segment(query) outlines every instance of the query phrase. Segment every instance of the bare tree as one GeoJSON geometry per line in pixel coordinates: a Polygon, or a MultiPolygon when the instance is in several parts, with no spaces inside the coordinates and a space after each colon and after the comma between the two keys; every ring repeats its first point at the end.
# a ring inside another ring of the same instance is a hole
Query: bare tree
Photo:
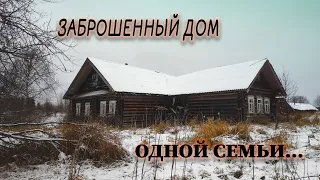
{"type": "Polygon", "coordinates": [[[320,94],[318,95],[317,95],[316,99],[314,101],[314,105],[319,108],[320,106],[320,94]]]}
{"type": "Polygon", "coordinates": [[[296,103],[309,103],[309,99],[308,101],[307,97],[303,96],[294,96],[292,97],[291,98],[291,102],[296,103]]]}
{"type": "Polygon", "coordinates": [[[298,88],[296,84],[290,77],[289,72],[285,71],[285,69],[283,69],[283,71],[280,77],[280,80],[285,91],[287,95],[286,99],[288,100],[286,101],[290,101],[293,96],[295,96],[296,92],[297,92],[298,88]]]}
{"type": "MultiPolygon", "coordinates": [[[[52,88],[53,81],[48,77],[53,75],[53,70],[58,70],[67,71],[64,63],[71,60],[66,54],[68,48],[73,47],[71,43],[56,37],[56,29],[50,27],[50,20],[46,21],[46,15],[36,10],[37,4],[42,0],[2,0],[0,3],[0,64],[1,80],[0,85],[6,82],[7,84],[11,82],[12,86],[17,86],[19,91],[20,89],[19,85],[24,86],[22,91],[29,91],[30,84],[33,84],[33,88],[35,86],[44,91],[52,88]],[[21,71],[27,74],[30,82],[22,82],[23,85],[19,84],[19,80],[14,81],[11,75],[20,76],[21,71]]],[[[30,92],[27,92],[28,97],[30,92]]]]}
{"type": "MultiPolygon", "coordinates": [[[[33,99],[42,95],[47,92],[54,91],[57,83],[54,76],[56,71],[68,71],[64,64],[68,61],[71,62],[71,60],[66,54],[67,50],[75,46],[68,40],[63,40],[56,37],[56,28],[50,27],[50,20],[46,18],[45,14],[37,10],[37,5],[42,2],[50,3],[50,0],[1,0],[0,3],[0,91],[0,100],[5,99],[5,102],[9,102],[13,99],[33,99]]],[[[0,113],[6,111],[0,109],[0,113]]]]}

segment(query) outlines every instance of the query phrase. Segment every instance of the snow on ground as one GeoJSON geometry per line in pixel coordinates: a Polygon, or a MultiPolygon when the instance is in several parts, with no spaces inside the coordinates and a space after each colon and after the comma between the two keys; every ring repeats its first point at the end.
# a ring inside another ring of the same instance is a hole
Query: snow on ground
{"type": "MultiPolygon", "coordinates": [[[[282,131],[286,131],[289,135],[289,141],[293,148],[289,150],[295,153],[302,153],[306,156],[304,160],[275,161],[267,160],[244,160],[230,160],[232,161],[214,159],[211,150],[208,154],[209,158],[198,160],[193,159],[183,160],[177,160],[172,173],[172,165],[171,161],[163,161],[157,169],[156,175],[157,179],[170,179],[171,173],[181,178],[184,174],[187,179],[237,179],[234,174],[243,174],[239,179],[252,179],[253,175],[255,179],[274,179],[277,175],[282,177],[285,176],[296,179],[302,179],[308,176],[314,176],[308,179],[316,179],[320,172],[320,131],[319,127],[307,126],[289,130],[285,124],[281,124],[278,130],[274,130],[274,125],[267,126],[257,125],[252,125],[250,135],[252,139],[251,142],[260,142],[265,140],[282,131]],[[262,129],[265,133],[259,133],[258,129],[262,129]]],[[[157,134],[148,128],[133,130],[124,130],[115,132],[122,138],[122,146],[131,153],[130,161],[126,162],[119,162],[109,166],[97,168],[87,162],[79,166],[80,172],[79,174],[86,179],[105,180],[128,179],[136,179],[133,176],[136,164],[136,160],[133,154],[136,146],[143,140],[149,141],[152,144],[159,140],[158,144],[167,144],[173,141],[175,137],[174,130],[172,129],[161,134],[157,134]]],[[[17,168],[10,171],[0,172],[0,179],[19,179],[23,180],[34,179],[48,179],[52,180],[67,179],[69,168],[69,163],[61,153],[59,162],[21,168],[17,168]]],[[[154,175],[155,169],[153,164],[139,160],[137,164],[137,179],[141,179],[142,170],[143,168],[143,179],[154,179],[154,175]]],[[[190,127],[179,127],[177,136],[181,141],[190,139],[194,135],[194,130],[190,127]]],[[[219,139],[226,143],[239,143],[240,141],[235,136],[226,135],[219,139]]]]}
{"type": "Polygon", "coordinates": [[[62,122],[63,119],[65,115],[64,113],[57,113],[55,114],[50,115],[52,116],[47,117],[42,120],[43,123],[58,122],[62,122]]]}

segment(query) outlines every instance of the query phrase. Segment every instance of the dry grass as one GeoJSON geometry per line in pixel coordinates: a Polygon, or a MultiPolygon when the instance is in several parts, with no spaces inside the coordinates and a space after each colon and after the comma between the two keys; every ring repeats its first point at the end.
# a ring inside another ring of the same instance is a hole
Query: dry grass
{"type": "Polygon", "coordinates": [[[291,131],[296,131],[297,130],[297,126],[293,123],[290,123],[286,122],[288,123],[284,123],[283,122],[282,127],[291,131]]]}
{"type": "MultiPolygon", "coordinates": [[[[126,150],[122,148],[120,138],[119,140],[118,136],[107,131],[103,124],[98,123],[90,123],[85,126],[69,125],[61,125],[59,128],[63,135],[63,138],[77,141],[81,139],[83,144],[80,149],[79,154],[79,160],[91,160],[97,165],[103,164],[112,163],[119,160],[122,160],[128,156],[128,154],[126,150]]],[[[64,146],[63,150],[67,155],[71,155],[75,152],[76,143],[66,142],[62,144],[64,146]]]]}
{"type": "Polygon", "coordinates": [[[320,125],[320,119],[319,114],[315,114],[313,119],[312,120],[312,124],[316,126],[319,125],[320,125]]]}
{"type": "Polygon", "coordinates": [[[264,125],[266,126],[272,124],[272,121],[269,119],[258,119],[256,120],[255,120],[252,122],[253,124],[264,125]]]}
{"type": "Polygon", "coordinates": [[[232,134],[237,135],[238,135],[239,138],[243,140],[249,140],[250,138],[250,132],[249,134],[250,130],[250,124],[246,123],[240,123],[236,124],[236,125],[232,127],[231,132],[232,134]]]}
{"type": "Polygon", "coordinates": [[[152,125],[151,128],[152,129],[157,133],[163,133],[168,130],[171,128],[169,127],[172,127],[170,123],[166,122],[160,122],[160,123],[152,125]]]}
{"type": "MultiPolygon", "coordinates": [[[[0,151],[0,166],[3,165],[14,162],[17,165],[30,165],[41,164],[52,160],[56,160],[60,152],[56,148],[51,142],[47,141],[40,141],[22,140],[18,140],[2,138],[0,142],[1,142],[0,151]]],[[[40,130],[45,132],[52,133],[53,128],[49,128],[44,126],[36,125],[19,125],[21,126],[4,127],[0,128],[0,131],[14,133],[19,133],[24,132],[22,137],[25,135],[34,136],[32,130],[40,130]]]]}
{"type": "Polygon", "coordinates": [[[308,126],[312,124],[310,120],[306,119],[302,119],[301,117],[301,119],[297,118],[294,118],[292,122],[297,126],[300,127],[304,126],[308,126]]]}
{"type": "Polygon", "coordinates": [[[194,140],[197,139],[202,139],[206,141],[206,145],[207,144],[211,147],[214,142],[213,143],[212,138],[227,134],[230,132],[229,128],[230,124],[225,121],[221,120],[216,120],[208,119],[205,123],[201,124],[198,129],[195,136],[194,135],[194,140]]]}
{"type": "Polygon", "coordinates": [[[293,147],[288,141],[288,133],[285,131],[281,131],[280,133],[276,135],[269,139],[268,144],[271,145],[285,145],[284,150],[285,152],[287,148],[291,148],[293,147]]]}
{"type": "Polygon", "coordinates": [[[315,150],[320,151],[320,145],[315,145],[317,146],[311,146],[311,148],[315,150]]]}
{"type": "Polygon", "coordinates": [[[43,142],[26,141],[24,142],[9,148],[1,147],[0,148],[0,157],[1,161],[0,162],[0,166],[5,165],[9,163],[14,163],[19,166],[20,165],[31,165],[42,164],[49,161],[56,160],[59,154],[59,152],[49,141],[43,142]]]}
{"type": "Polygon", "coordinates": [[[194,129],[198,127],[199,127],[200,121],[198,120],[193,119],[187,123],[187,125],[194,129]]]}
{"type": "Polygon", "coordinates": [[[320,124],[320,120],[318,114],[306,113],[302,113],[298,112],[300,113],[295,113],[292,117],[292,121],[295,125],[300,127],[303,126],[318,125],[320,124]]]}

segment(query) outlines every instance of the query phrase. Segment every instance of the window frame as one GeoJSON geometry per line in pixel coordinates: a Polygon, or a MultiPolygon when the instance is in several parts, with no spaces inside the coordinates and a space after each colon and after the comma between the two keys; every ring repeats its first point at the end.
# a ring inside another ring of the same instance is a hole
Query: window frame
{"type": "Polygon", "coordinates": [[[90,108],[91,110],[90,106],[90,102],[85,102],[85,116],[90,116],[91,112],[89,111],[91,111],[90,108]]]}
{"type": "Polygon", "coordinates": [[[270,103],[271,105],[270,98],[268,97],[264,97],[264,110],[266,114],[270,114],[270,103]],[[267,102],[269,103],[266,103],[267,102]]]}
{"type": "Polygon", "coordinates": [[[257,96],[257,113],[263,114],[264,112],[264,108],[263,97],[259,96],[257,96]],[[260,99],[261,103],[258,102],[260,99]]]}
{"type": "Polygon", "coordinates": [[[250,114],[254,114],[255,112],[255,105],[254,96],[253,95],[249,95],[247,96],[248,100],[248,113],[250,114]],[[249,101],[252,100],[252,103],[249,101]],[[252,108],[251,106],[252,104],[252,108]]]}
{"type": "Polygon", "coordinates": [[[110,100],[109,103],[109,112],[107,112],[111,115],[115,115],[116,109],[116,105],[117,101],[115,100],[110,100]]]}
{"type": "Polygon", "coordinates": [[[106,117],[107,111],[106,113],[107,106],[106,102],[108,101],[100,101],[100,112],[99,116],[102,117],[106,117]],[[104,107],[102,110],[103,105],[104,107]]]}
{"type": "Polygon", "coordinates": [[[76,116],[80,116],[81,114],[81,103],[76,103],[76,113],[75,111],[76,116]]]}

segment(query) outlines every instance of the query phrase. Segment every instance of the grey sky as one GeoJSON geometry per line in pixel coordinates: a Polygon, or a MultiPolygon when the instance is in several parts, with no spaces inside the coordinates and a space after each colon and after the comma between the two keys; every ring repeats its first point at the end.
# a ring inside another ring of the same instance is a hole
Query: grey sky
{"type": "Polygon", "coordinates": [[[192,44],[181,45],[180,40],[110,40],[106,39],[98,40],[93,37],[88,40],[80,40],[74,52],[69,52],[74,58],[79,66],[67,66],[75,72],[66,74],[59,74],[58,79],[63,85],[63,89],[67,88],[87,56],[90,56],[121,63],[127,62],[131,65],[158,70],[169,74],[178,75],[215,66],[268,58],[273,65],[277,73],[281,73],[284,67],[290,74],[291,78],[296,81],[299,88],[298,94],[307,96],[311,103],[320,92],[319,72],[320,62],[320,49],[318,43],[320,39],[320,26],[319,22],[320,12],[320,1],[240,1],[200,1],[158,1],[107,1],[67,0],[61,3],[51,4],[42,4],[41,8],[52,15],[52,25],[56,26],[60,18],[80,18],[84,17],[101,18],[157,18],[161,19],[168,18],[174,13],[179,13],[181,28],[183,30],[184,21],[189,18],[202,18],[206,19],[219,17],[221,21],[221,39],[199,40],[192,44]]]}

